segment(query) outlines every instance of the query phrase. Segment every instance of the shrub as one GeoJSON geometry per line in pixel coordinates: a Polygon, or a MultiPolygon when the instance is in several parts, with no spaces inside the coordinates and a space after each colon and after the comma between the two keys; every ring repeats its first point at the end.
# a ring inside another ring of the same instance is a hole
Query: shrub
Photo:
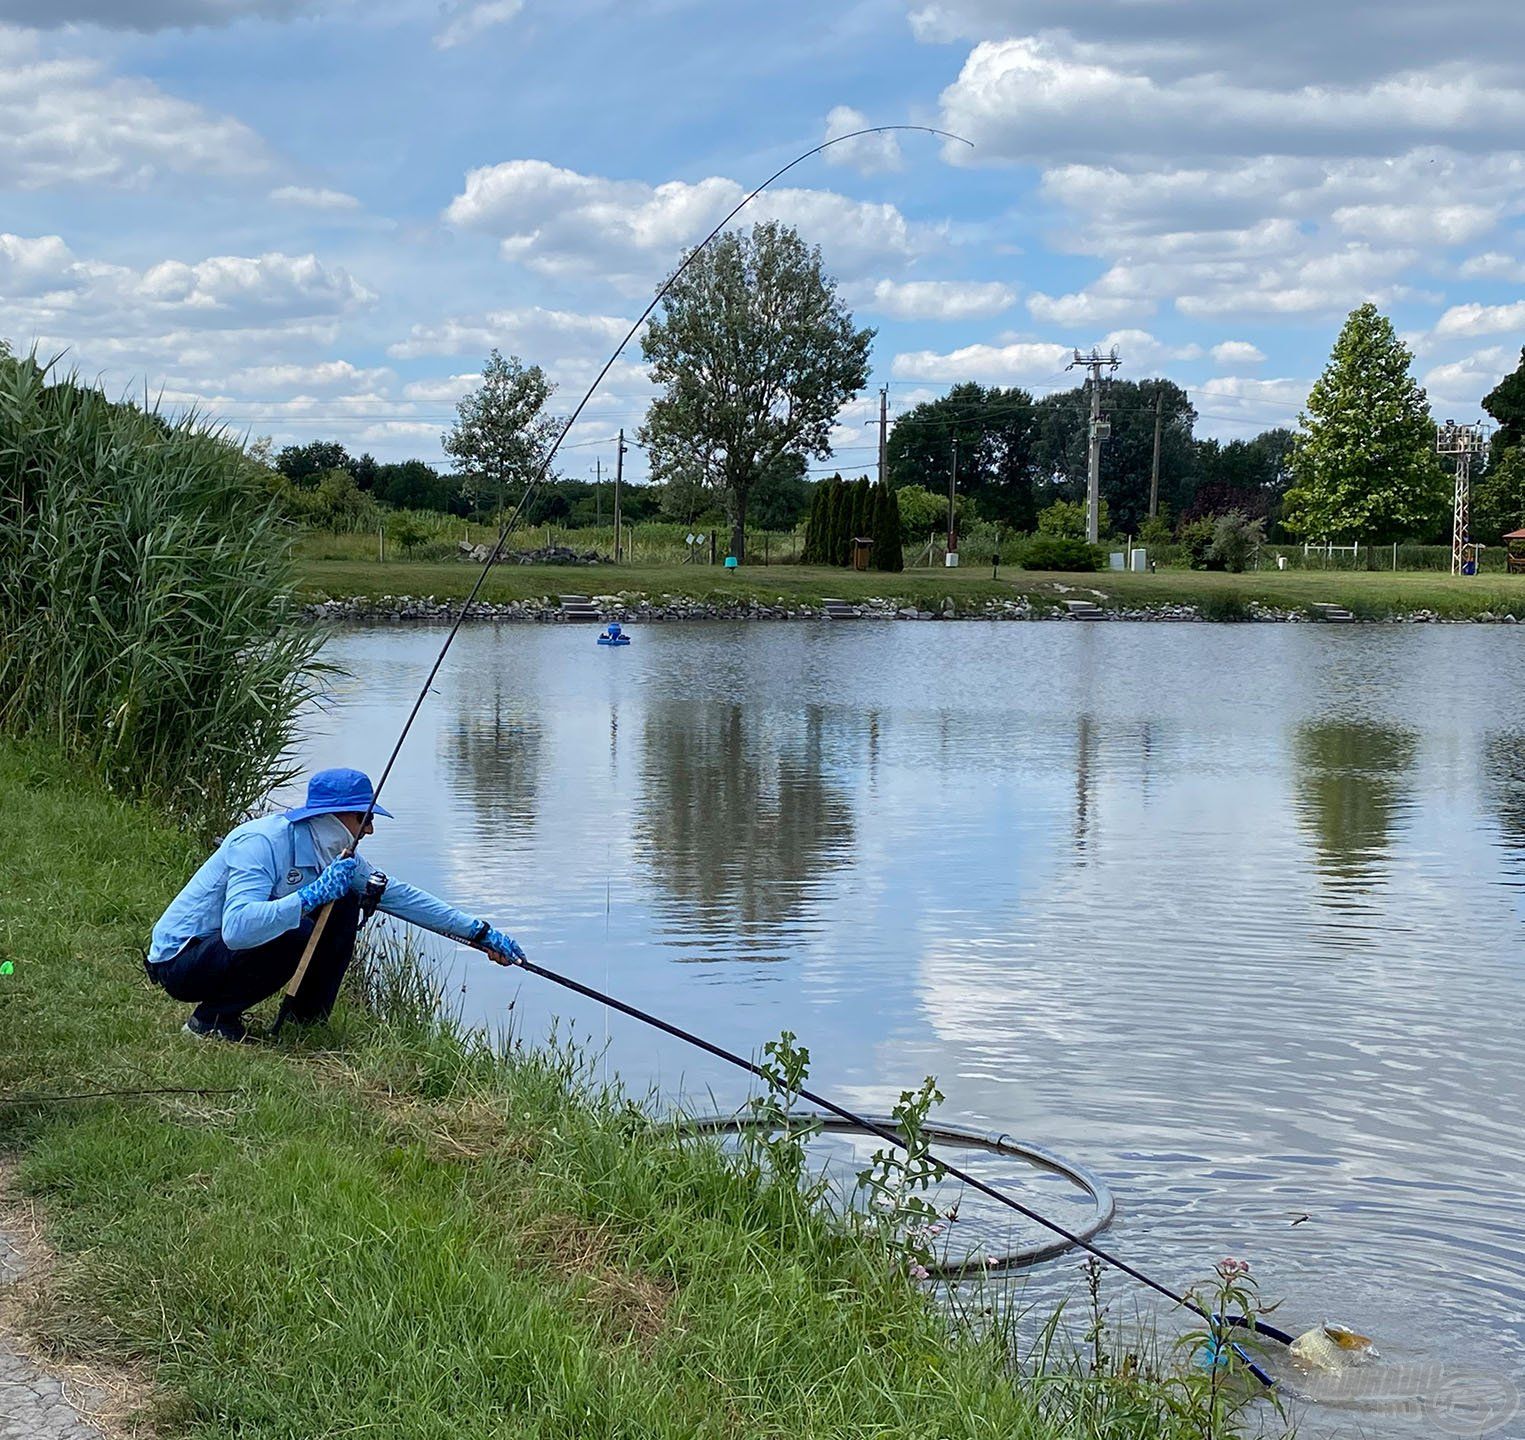
{"type": "Polygon", "coordinates": [[[148,795],[201,828],[219,828],[246,811],[280,777],[297,710],[307,700],[320,635],[291,614],[291,530],[280,517],[265,470],[195,415],[173,423],[51,372],[29,359],[0,359],[0,730],[45,735],[125,792],[148,795]]]}
{"type": "MultiPolygon", "coordinates": [[[[1037,515],[1037,530],[1040,535],[1084,540],[1086,533],[1086,505],[1079,501],[1058,500],[1043,510],[1037,515]]],[[[1110,523],[1107,501],[1103,500],[1099,504],[1098,521],[1098,534],[1108,534],[1110,523]]]]}
{"type": "Polygon", "coordinates": [[[1245,513],[1235,510],[1217,518],[1213,525],[1212,541],[1208,553],[1208,560],[1214,563],[1214,567],[1234,573],[1243,573],[1247,563],[1264,541],[1264,521],[1259,519],[1251,520],[1245,513]]]}
{"type": "Polygon", "coordinates": [[[1214,559],[1212,553],[1216,527],[1214,519],[1205,518],[1183,524],[1178,533],[1178,539],[1185,552],[1189,567],[1197,571],[1222,568],[1214,559]]]}
{"type": "Polygon", "coordinates": [[[1081,539],[1040,534],[1027,542],[1021,551],[1020,562],[1023,568],[1031,570],[1081,571],[1098,571],[1102,564],[1102,551],[1081,539]]]}
{"type": "MultiPolygon", "coordinates": [[[[947,532],[948,501],[946,493],[935,493],[920,485],[906,485],[895,492],[904,533],[914,542],[920,542],[930,534],[947,532]]],[[[973,517],[967,495],[958,495],[954,509],[961,528],[973,517]]]]}

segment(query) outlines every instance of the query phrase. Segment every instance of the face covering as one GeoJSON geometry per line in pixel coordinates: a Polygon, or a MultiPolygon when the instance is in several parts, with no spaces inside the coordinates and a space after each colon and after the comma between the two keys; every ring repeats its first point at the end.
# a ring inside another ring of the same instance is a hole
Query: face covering
{"type": "Polygon", "coordinates": [[[354,842],[354,838],[341,820],[334,814],[321,814],[310,817],[306,822],[312,839],[314,851],[320,865],[325,867],[340,857],[341,853],[354,842]]]}

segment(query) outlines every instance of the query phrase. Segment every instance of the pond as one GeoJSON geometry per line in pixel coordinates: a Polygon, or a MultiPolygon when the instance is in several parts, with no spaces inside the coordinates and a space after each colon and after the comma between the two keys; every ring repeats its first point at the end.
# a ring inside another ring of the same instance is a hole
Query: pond
{"type": "MultiPolygon", "coordinates": [[[[372,861],[510,929],[534,959],[749,1055],[786,1028],[812,1051],[812,1083],[851,1105],[886,1113],[902,1090],[936,1075],[944,1121],[1017,1135],[1093,1166],[1116,1190],[1120,1214],[1104,1243],[1173,1285],[1200,1281],[1225,1254],[1249,1258],[1286,1329],[1339,1320],[1377,1338],[1391,1396],[1462,1396],[1415,1418],[1355,1404],[1321,1406],[1304,1418],[1304,1434],[1478,1434],[1462,1403],[1480,1385],[1518,1383],[1525,1353],[1525,1265],[1517,1230],[1525,1193],[1525,686],[1525,636],[1504,627],[950,623],[639,626],[626,650],[595,647],[593,626],[469,626],[458,638],[384,796],[396,814],[367,845],[372,861]]],[[[555,1015],[594,1044],[606,1072],[706,1109],[734,1107],[747,1093],[746,1077],[655,1032],[465,951],[435,946],[467,1018],[543,1037],[555,1015]]],[[[444,631],[374,628],[341,632],[328,654],[349,672],[304,739],[304,764],[354,764],[378,774],[444,631]]],[[[1072,1256],[1031,1272],[1027,1299],[1079,1294],[1080,1263],[1072,1256]]],[[[1077,1215],[1058,1181],[1030,1182],[1023,1198],[1077,1215]]],[[[1105,1289],[1118,1317],[1149,1301],[1119,1276],[1105,1289]]],[[[1525,1434],[1520,1417],[1489,1433],[1525,1434]]]]}

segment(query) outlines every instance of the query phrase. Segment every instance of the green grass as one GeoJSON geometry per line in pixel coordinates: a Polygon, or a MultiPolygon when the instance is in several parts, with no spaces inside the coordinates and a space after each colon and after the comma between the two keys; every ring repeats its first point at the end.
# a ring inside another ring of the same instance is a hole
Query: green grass
{"type": "MultiPolygon", "coordinates": [[[[948,596],[962,609],[977,609],[991,599],[1023,596],[1052,607],[1064,598],[1060,585],[1101,592],[1107,605],[1126,607],[1183,603],[1198,605],[1212,618],[1242,619],[1251,600],[1284,609],[1306,609],[1319,602],[1342,604],[1366,619],[1430,609],[1442,616],[1459,618],[1489,611],[1525,617],[1525,577],[1490,574],[1462,578],[1432,572],[1351,572],[1265,571],[1239,575],[1170,569],[1153,575],[1111,572],[1086,575],[1028,572],[1003,566],[996,581],[987,567],[946,570],[908,570],[900,574],[862,573],[826,567],[748,565],[733,572],[710,566],[602,566],[589,568],[515,565],[494,568],[482,596],[491,602],[534,599],[561,593],[628,594],[655,599],[667,595],[706,600],[743,599],[769,603],[817,604],[824,596],[858,600],[881,595],[939,610],[948,596]]],[[[438,599],[464,598],[477,577],[477,566],[450,561],[393,561],[317,559],[304,552],[299,574],[304,597],[432,596],[438,599]]]]}
{"type": "Polygon", "coordinates": [[[181,1011],[142,978],[134,948],[197,855],[179,833],[36,749],[0,745],[0,955],[15,967],[0,983],[0,1152],[18,1155],[20,1182],[36,1199],[61,1262],[29,1324],[43,1345],[71,1359],[142,1364],[156,1379],[155,1423],[161,1436],[616,1437],[1188,1437],[1189,1383],[1083,1378],[1072,1364],[1012,1383],[1008,1334],[957,1337],[947,1316],[865,1242],[706,1144],[678,1140],[616,1092],[591,1087],[566,1050],[494,1049],[437,1023],[426,987],[403,971],[380,972],[381,1005],[348,999],[324,1033],[297,1046],[223,1047],[180,1036],[181,1011]],[[47,1104],[24,1096],[180,1086],[227,1092],[47,1104]]]}

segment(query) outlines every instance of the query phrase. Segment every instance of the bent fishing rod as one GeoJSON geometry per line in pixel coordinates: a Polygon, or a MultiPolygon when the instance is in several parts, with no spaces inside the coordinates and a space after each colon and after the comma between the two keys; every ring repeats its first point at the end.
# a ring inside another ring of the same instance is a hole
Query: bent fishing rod
{"type": "MultiPolygon", "coordinates": [[[[502,522],[494,544],[433,661],[374,788],[353,843],[343,853],[353,856],[372,821],[377,803],[447,655],[527,503],[546,478],[560,448],[610,370],[678,280],[742,210],[788,172],[831,147],[862,137],[901,131],[920,132],[972,146],[969,140],[928,126],[890,125],[865,128],[828,140],[798,155],[745,195],[679,263],[623,337],[576,406],[513,510],[502,522]]],[[[1247,1328],[1287,1345],[1294,1337],[1256,1318],[1216,1316],[1186,1294],[1160,1282],[1116,1254],[1094,1243],[959,1167],[939,1158],[937,1162],[946,1174],[1049,1231],[1213,1325],[1226,1324],[1247,1328]]],[[[679,1039],[766,1081],[767,1077],[758,1064],[626,1002],[524,959],[487,954],[499,964],[512,965],[679,1039]]],[[[802,1088],[796,1093],[852,1126],[903,1149],[905,1139],[889,1128],[852,1111],[825,1096],[802,1088]]],[[[286,994],[293,995],[300,986],[332,907],[326,906],[315,919],[312,934],[286,994]]],[[[1275,1381],[1237,1345],[1233,1347],[1261,1383],[1271,1388],[1275,1381]]]]}
{"type": "MultiPolygon", "coordinates": [[[[928,126],[900,124],[864,128],[826,140],[795,157],[742,197],[697,245],[693,247],[660,287],[614,349],[570,415],[511,514],[502,520],[494,545],[453,622],[427,674],[377,782],[353,842],[341,853],[345,857],[353,856],[374,817],[375,806],[452,645],[524,509],[548,475],[554,459],[592,397],[624,351],[682,275],[719,236],[737,215],[785,174],[829,148],[866,136],[905,131],[929,134],[975,148],[968,139],[928,126]]],[[[331,906],[325,906],[317,913],[311,934],[284,994],[289,998],[297,995],[328,920],[331,906]]]]}

